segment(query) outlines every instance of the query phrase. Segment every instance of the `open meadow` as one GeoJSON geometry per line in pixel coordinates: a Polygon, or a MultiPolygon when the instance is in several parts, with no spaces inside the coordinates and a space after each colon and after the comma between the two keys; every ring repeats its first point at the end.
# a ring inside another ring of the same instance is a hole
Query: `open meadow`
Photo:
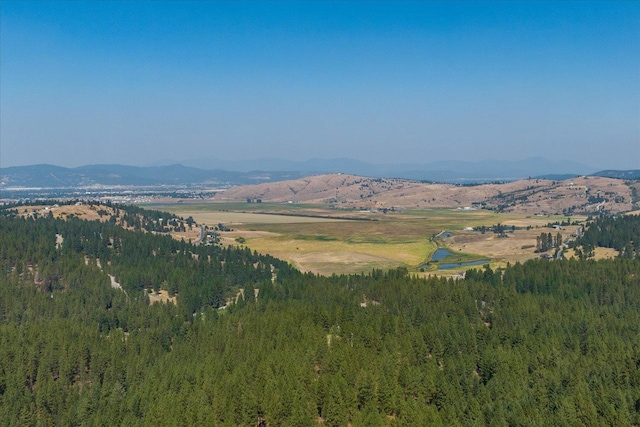
{"type": "MultiPolygon", "coordinates": [[[[536,237],[543,233],[561,234],[568,238],[578,226],[566,226],[559,230],[547,227],[549,223],[567,221],[565,216],[530,216],[510,214],[500,214],[483,210],[431,209],[384,213],[376,211],[340,210],[323,205],[216,203],[202,204],[173,204],[151,205],[147,207],[168,211],[184,217],[192,216],[198,223],[213,227],[221,223],[232,230],[220,233],[222,244],[245,245],[251,249],[289,261],[301,270],[325,275],[362,272],[399,267],[404,267],[419,274],[434,274],[451,275],[459,273],[465,267],[438,271],[438,263],[428,263],[437,248],[448,248],[451,253],[446,262],[462,262],[489,259],[492,266],[496,267],[540,256],[535,251],[536,237]],[[471,230],[476,227],[490,227],[497,224],[507,225],[509,231],[501,236],[491,231],[481,232],[471,230]]],[[[573,217],[573,221],[585,219],[573,217]]]]}

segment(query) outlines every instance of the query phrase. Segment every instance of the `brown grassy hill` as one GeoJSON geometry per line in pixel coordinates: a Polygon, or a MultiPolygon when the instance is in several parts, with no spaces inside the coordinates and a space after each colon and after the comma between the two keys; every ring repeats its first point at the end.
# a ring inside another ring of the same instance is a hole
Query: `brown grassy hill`
{"type": "MultiPolygon", "coordinates": [[[[67,219],[74,217],[84,220],[91,221],[98,220],[102,222],[109,221],[112,216],[116,216],[116,223],[129,230],[135,229],[125,223],[124,218],[123,211],[116,213],[115,209],[109,206],[103,205],[92,205],[79,203],[72,205],[41,205],[21,206],[17,208],[19,214],[24,217],[43,217],[51,215],[55,218],[67,219]]],[[[185,227],[185,231],[178,231],[172,230],[167,234],[178,240],[184,239],[186,241],[197,241],[200,236],[200,230],[197,224],[193,227],[185,227]]]]}
{"type": "Polygon", "coordinates": [[[232,188],[215,196],[217,201],[245,201],[249,199],[267,202],[320,203],[347,208],[379,209],[386,208],[412,209],[435,208],[462,208],[482,205],[500,211],[533,214],[591,213],[604,210],[612,212],[628,211],[632,209],[632,199],[631,188],[622,180],[598,177],[584,177],[563,181],[538,180],[534,179],[498,184],[488,184],[472,186],[462,186],[450,184],[431,184],[399,179],[378,179],[342,174],[326,174],[290,181],[268,183],[232,188]]]}
{"type": "Polygon", "coordinates": [[[521,213],[540,213],[544,214],[565,213],[594,213],[604,211],[615,213],[628,211],[633,208],[632,188],[624,180],[600,177],[579,177],[563,181],[545,181],[543,186],[535,187],[529,185],[533,180],[517,181],[524,184],[522,188],[507,192],[491,197],[487,202],[487,206],[510,212],[521,213]]]}

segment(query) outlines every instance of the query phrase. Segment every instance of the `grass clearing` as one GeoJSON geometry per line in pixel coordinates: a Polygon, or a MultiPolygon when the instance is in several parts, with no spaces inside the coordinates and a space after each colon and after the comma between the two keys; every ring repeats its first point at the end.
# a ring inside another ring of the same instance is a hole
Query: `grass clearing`
{"type": "Polygon", "coordinates": [[[611,259],[616,257],[619,255],[619,251],[615,249],[611,248],[597,247],[594,250],[594,259],[598,260],[603,259],[611,259]]]}

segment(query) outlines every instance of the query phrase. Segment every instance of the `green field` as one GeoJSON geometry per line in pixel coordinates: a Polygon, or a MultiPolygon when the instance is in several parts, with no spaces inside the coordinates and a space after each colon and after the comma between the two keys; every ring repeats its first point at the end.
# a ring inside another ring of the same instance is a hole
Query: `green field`
{"type": "MultiPolygon", "coordinates": [[[[436,235],[445,230],[464,237],[477,240],[479,233],[464,231],[465,228],[502,223],[524,226],[541,227],[550,222],[567,219],[563,217],[528,217],[495,213],[488,211],[464,211],[449,209],[416,210],[383,214],[330,208],[320,205],[234,203],[230,204],[181,204],[149,205],[148,207],[168,211],[185,217],[191,216],[199,223],[213,226],[222,223],[232,228],[232,232],[222,233],[223,243],[235,244],[240,236],[248,248],[287,260],[302,270],[326,275],[369,271],[375,268],[385,269],[403,266],[417,273],[438,247],[450,247],[446,239],[433,239],[436,235]]],[[[535,229],[529,232],[515,232],[511,239],[494,240],[492,233],[487,233],[488,242],[486,252],[482,242],[469,243],[469,251],[461,247],[445,262],[460,262],[489,258],[495,266],[519,259],[514,250],[535,241],[535,234],[541,231],[535,229]]],[[[522,259],[532,258],[532,249],[522,254],[522,259]]],[[[425,273],[435,273],[438,265],[434,264],[425,273]]],[[[455,274],[449,270],[438,274],[455,274]]]]}

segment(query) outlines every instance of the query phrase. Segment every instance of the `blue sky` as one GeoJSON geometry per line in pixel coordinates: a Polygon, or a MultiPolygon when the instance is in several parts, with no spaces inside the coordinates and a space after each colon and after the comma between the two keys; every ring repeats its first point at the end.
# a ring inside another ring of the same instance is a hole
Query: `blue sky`
{"type": "Polygon", "coordinates": [[[294,160],[347,157],[377,163],[428,162],[442,160],[522,159],[534,156],[578,161],[599,168],[640,168],[640,1],[510,2],[165,2],[1,1],[0,6],[0,161],[2,167],[41,163],[69,166],[102,163],[146,165],[161,161],[213,157],[234,160],[270,157],[294,160]]]}

